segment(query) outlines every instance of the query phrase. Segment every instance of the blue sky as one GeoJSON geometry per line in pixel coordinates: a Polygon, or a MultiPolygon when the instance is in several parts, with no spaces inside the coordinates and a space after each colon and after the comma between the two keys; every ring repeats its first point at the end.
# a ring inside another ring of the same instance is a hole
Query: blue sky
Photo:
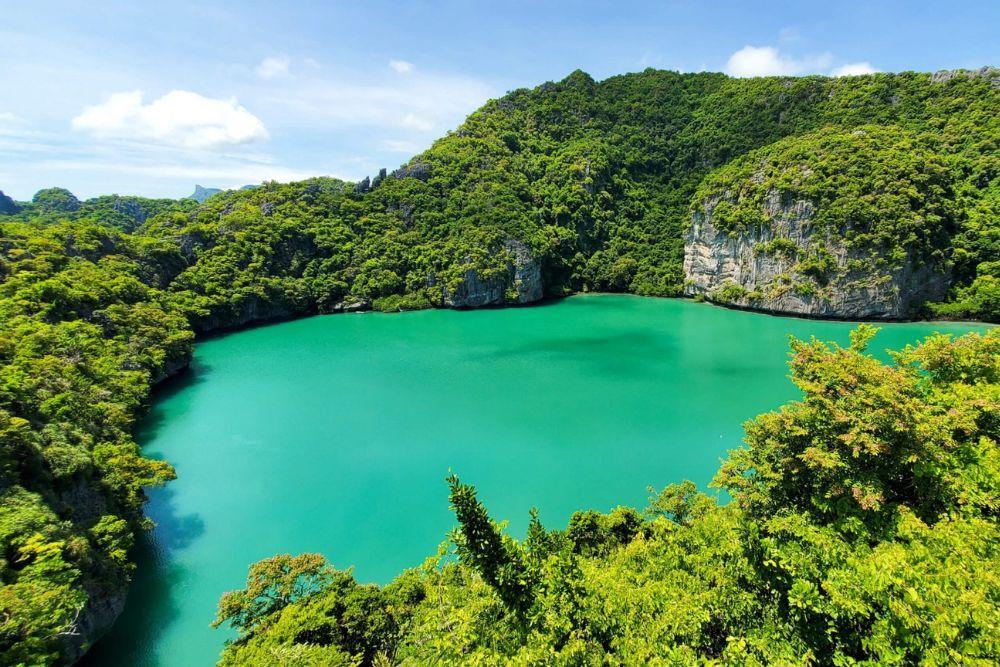
{"type": "Polygon", "coordinates": [[[353,180],[402,163],[487,100],[513,89],[560,79],[578,67],[599,79],[648,67],[689,71],[725,71],[738,75],[920,70],[1000,65],[1000,2],[707,2],[472,1],[232,2],[99,2],[35,0],[6,4],[0,23],[0,190],[23,200],[41,188],[60,184],[83,198],[109,193],[175,197],[189,194],[195,184],[220,187],[329,174],[353,180]]]}

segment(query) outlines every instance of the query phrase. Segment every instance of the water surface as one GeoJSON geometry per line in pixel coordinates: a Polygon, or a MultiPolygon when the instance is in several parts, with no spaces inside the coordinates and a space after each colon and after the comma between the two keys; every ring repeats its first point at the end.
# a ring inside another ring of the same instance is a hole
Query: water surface
{"type": "MultiPolygon", "coordinates": [[[[173,462],[179,479],[152,493],[148,513],[159,525],[139,547],[139,570],[124,613],[112,633],[92,651],[87,664],[104,667],[189,667],[214,664],[227,633],[209,628],[219,595],[243,584],[248,563],[279,553],[323,552],[338,568],[353,566],[360,581],[384,582],[433,553],[452,523],[444,479],[450,468],[477,487],[494,517],[510,519],[512,533],[523,536],[530,506],[538,506],[544,524],[562,528],[572,512],[586,507],[605,511],[621,503],[645,507],[648,487],[688,479],[707,485],[726,451],[741,444],[741,422],[797,396],[787,377],[787,335],[847,341],[852,324],[770,317],[678,300],[592,295],[530,308],[460,312],[442,310],[390,315],[366,314],[318,317],[259,328],[198,343],[192,371],[162,390],[139,435],[146,453],[173,462]]],[[[885,324],[871,349],[903,346],[935,331],[958,333],[986,327],[949,323],[885,324]]]]}

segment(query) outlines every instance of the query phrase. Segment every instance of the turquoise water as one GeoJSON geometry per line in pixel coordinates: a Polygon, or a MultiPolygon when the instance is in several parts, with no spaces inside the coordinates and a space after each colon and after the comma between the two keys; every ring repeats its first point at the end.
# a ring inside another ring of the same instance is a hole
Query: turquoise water
{"type": "MultiPolygon", "coordinates": [[[[607,510],[621,503],[644,507],[647,487],[688,479],[707,485],[726,451],[741,444],[741,422],[797,396],[787,377],[787,334],[847,342],[851,324],[770,317],[677,300],[591,295],[531,308],[463,312],[445,311],[317,317],[255,329],[199,343],[192,370],[161,391],[139,435],[147,454],[172,461],[179,479],[151,493],[149,514],[159,525],[139,548],[140,568],[124,613],[112,633],[91,652],[87,664],[117,667],[188,667],[214,664],[227,633],[209,628],[220,593],[242,586],[249,563],[277,553],[322,552],[338,567],[354,566],[358,579],[383,583],[432,554],[452,524],[444,479],[450,468],[475,486],[495,517],[510,519],[512,533],[523,536],[530,506],[539,506],[543,523],[562,527],[573,511],[585,508],[607,510]]],[[[902,346],[935,331],[958,333],[986,327],[949,323],[885,324],[871,349],[902,346]]]]}

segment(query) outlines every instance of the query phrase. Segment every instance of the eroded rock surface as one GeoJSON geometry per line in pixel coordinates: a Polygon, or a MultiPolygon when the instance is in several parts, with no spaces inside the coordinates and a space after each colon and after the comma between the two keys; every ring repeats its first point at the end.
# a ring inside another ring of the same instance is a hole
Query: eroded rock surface
{"type": "Polygon", "coordinates": [[[916,316],[925,301],[943,298],[948,285],[946,276],[910,258],[897,267],[869,249],[852,248],[840,237],[815,228],[812,222],[815,215],[814,204],[805,200],[783,200],[779,192],[771,190],[765,199],[764,210],[768,223],[733,234],[719,230],[713,223],[713,210],[725,197],[717,194],[703,201],[703,210],[695,213],[685,239],[685,294],[739,307],[768,312],[841,319],[907,319],[916,316]],[[830,265],[828,270],[820,272],[803,260],[810,257],[824,257],[830,265]]]}
{"type": "Polygon", "coordinates": [[[462,283],[453,292],[444,287],[444,305],[455,308],[473,308],[511,303],[525,304],[540,300],[543,295],[540,261],[532,255],[529,248],[522,241],[513,240],[505,242],[503,249],[509,256],[506,270],[484,278],[477,269],[472,267],[465,270],[462,283]]]}

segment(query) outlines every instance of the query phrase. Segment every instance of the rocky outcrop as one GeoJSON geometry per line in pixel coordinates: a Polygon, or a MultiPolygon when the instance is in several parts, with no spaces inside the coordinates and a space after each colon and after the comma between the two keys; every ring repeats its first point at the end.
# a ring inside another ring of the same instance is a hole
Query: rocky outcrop
{"type": "Polygon", "coordinates": [[[119,214],[129,221],[123,225],[124,231],[132,232],[146,221],[148,217],[148,213],[144,208],[137,198],[115,196],[112,203],[112,210],[119,214]]]}
{"type": "MultiPolygon", "coordinates": [[[[108,632],[124,608],[131,575],[123,568],[114,575],[105,574],[85,576],[83,584],[87,597],[86,603],[80,607],[68,625],[59,635],[67,663],[74,663],[96,642],[108,632]]],[[[57,504],[65,515],[71,515],[75,521],[87,525],[95,523],[101,516],[114,513],[115,509],[109,506],[108,498],[98,482],[78,477],[58,490],[57,504]]]]}
{"type": "Polygon", "coordinates": [[[11,215],[18,212],[19,208],[14,200],[0,191],[0,215],[11,215]]]}
{"type": "Polygon", "coordinates": [[[223,191],[218,188],[206,188],[196,183],[194,192],[188,197],[200,203],[204,203],[211,196],[223,191]]]}
{"type": "Polygon", "coordinates": [[[411,162],[392,172],[392,177],[399,179],[410,177],[418,180],[425,181],[429,180],[431,176],[431,165],[418,158],[414,158],[411,162]]]}
{"type": "Polygon", "coordinates": [[[128,582],[123,582],[119,587],[103,586],[87,589],[87,602],[79,611],[69,627],[60,635],[67,664],[75,663],[100,639],[108,633],[124,608],[128,590],[128,582]]]}
{"type": "Polygon", "coordinates": [[[197,334],[202,334],[242,328],[250,325],[286,319],[307,314],[311,311],[281,298],[267,298],[263,296],[250,296],[243,299],[238,303],[214,310],[207,316],[192,318],[192,327],[197,334]]]}
{"type": "Polygon", "coordinates": [[[443,301],[445,305],[454,308],[473,308],[509,304],[526,304],[540,300],[543,295],[540,261],[531,255],[530,249],[521,241],[513,240],[504,243],[503,249],[508,255],[506,270],[484,278],[476,268],[470,267],[464,271],[462,283],[451,292],[447,287],[443,287],[443,301]]]}
{"type": "Polygon", "coordinates": [[[337,303],[332,307],[331,312],[336,313],[349,313],[364,312],[370,310],[372,305],[370,300],[364,299],[357,299],[359,300],[347,301],[342,301],[337,303]]]}
{"type": "Polygon", "coordinates": [[[992,88],[996,89],[1000,89],[1000,69],[988,66],[985,66],[978,69],[971,70],[967,69],[940,70],[931,74],[930,77],[931,82],[939,84],[948,82],[954,79],[963,77],[968,78],[983,78],[989,80],[992,88]]]}
{"type": "Polygon", "coordinates": [[[713,223],[713,210],[726,197],[718,195],[704,199],[702,209],[695,213],[686,237],[684,262],[685,294],[739,307],[766,312],[837,319],[908,319],[917,315],[925,302],[943,298],[948,286],[946,275],[909,257],[895,267],[870,248],[853,248],[839,235],[816,230],[812,223],[815,214],[814,205],[806,200],[784,201],[776,190],[767,192],[764,205],[765,223],[731,234],[719,230],[713,223]]]}
{"type": "Polygon", "coordinates": [[[40,190],[34,194],[32,201],[39,210],[46,212],[58,212],[65,213],[77,211],[81,204],[78,198],[71,192],[64,188],[55,187],[40,190]]]}
{"type": "Polygon", "coordinates": [[[157,384],[179,373],[189,367],[191,362],[191,357],[188,353],[187,355],[181,356],[167,360],[155,375],[151,379],[152,384],[157,384]]]}

